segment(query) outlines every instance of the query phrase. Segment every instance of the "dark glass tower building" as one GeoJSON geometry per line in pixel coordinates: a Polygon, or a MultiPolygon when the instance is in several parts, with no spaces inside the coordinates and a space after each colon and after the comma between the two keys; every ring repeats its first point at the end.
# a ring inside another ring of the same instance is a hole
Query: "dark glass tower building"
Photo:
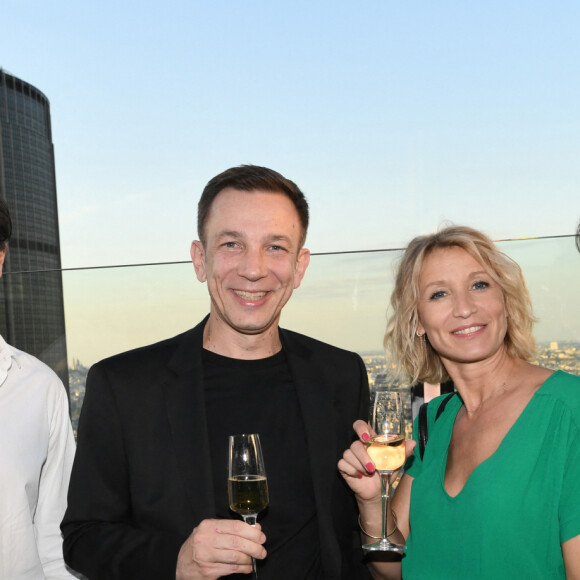
{"type": "Polygon", "coordinates": [[[0,69],[0,196],[7,202],[13,220],[13,235],[8,247],[3,276],[0,282],[0,332],[8,343],[35,356],[53,368],[68,389],[67,361],[56,188],[54,156],[52,141],[49,100],[38,89],[0,69]]]}

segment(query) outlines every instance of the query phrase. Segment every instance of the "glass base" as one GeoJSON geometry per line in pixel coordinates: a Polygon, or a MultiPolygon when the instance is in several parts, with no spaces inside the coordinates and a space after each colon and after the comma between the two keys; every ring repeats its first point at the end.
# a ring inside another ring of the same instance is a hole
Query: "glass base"
{"type": "Polygon", "coordinates": [[[401,554],[403,554],[406,548],[404,545],[395,544],[387,540],[381,540],[374,543],[367,544],[363,544],[362,547],[364,550],[371,551],[384,551],[395,552],[401,554]]]}

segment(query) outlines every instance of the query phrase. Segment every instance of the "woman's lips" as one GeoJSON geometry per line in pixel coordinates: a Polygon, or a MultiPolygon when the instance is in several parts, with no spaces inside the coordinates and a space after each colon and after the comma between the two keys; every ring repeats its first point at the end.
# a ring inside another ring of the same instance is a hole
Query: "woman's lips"
{"type": "Polygon", "coordinates": [[[456,335],[465,335],[474,333],[479,331],[485,328],[485,325],[477,324],[478,325],[474,325],[467,327],[460,328],[452,331],[451,334],[456,335]]]}

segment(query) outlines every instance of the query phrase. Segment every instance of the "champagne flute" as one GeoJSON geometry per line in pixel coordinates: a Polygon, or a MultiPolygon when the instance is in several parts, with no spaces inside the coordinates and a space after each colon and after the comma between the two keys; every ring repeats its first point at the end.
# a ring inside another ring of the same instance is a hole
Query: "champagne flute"
{"type": "Polygon", "coordinates": [[[405,444],[402,401],[399,393],[394,391],[378,390],[375,394],[374,406],[372,412],[371,425],[376,435],[369,440],[367,451],[380,475],[382,502],[382,528],[381,539],[377,542],[363,545],[364,549],[371,551],[388,551],[402,553],[406,547],[389,542],[387,528],[387,517],[390,508],[389,503],[390,498],[389,487],[391,474],[400,469],[405,461],[405,444]]]}
{"type": "MultiPolygon", "coordinates": [[[[242,516],[245,522],[252,526],[256,524],[257,515],[267,507],[269,499],[266,474],[260,441],[258,434],[241,434],[229,436],[229,455],[228,490],[229,508],[234,512],[242,516]]],[[[257,575],[255,559],[251,558],[253,577],[257,579],[257,575]]]]}

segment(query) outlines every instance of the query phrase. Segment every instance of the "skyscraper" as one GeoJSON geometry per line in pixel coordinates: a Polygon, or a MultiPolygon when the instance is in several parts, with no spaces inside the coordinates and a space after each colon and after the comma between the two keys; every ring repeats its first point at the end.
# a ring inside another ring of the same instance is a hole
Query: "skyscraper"
{"type": "Polygon", "coordinates": [[[13,221],[13,234],[9,245],[0,286],[0,332],[10,344],[35,356],[50,366],[68,387],[67,359],[64,315],[54,156],[52,140],[49,102],[45,95],[33,86],[0,69],[0,196],[7,201],[13,221]]]}

